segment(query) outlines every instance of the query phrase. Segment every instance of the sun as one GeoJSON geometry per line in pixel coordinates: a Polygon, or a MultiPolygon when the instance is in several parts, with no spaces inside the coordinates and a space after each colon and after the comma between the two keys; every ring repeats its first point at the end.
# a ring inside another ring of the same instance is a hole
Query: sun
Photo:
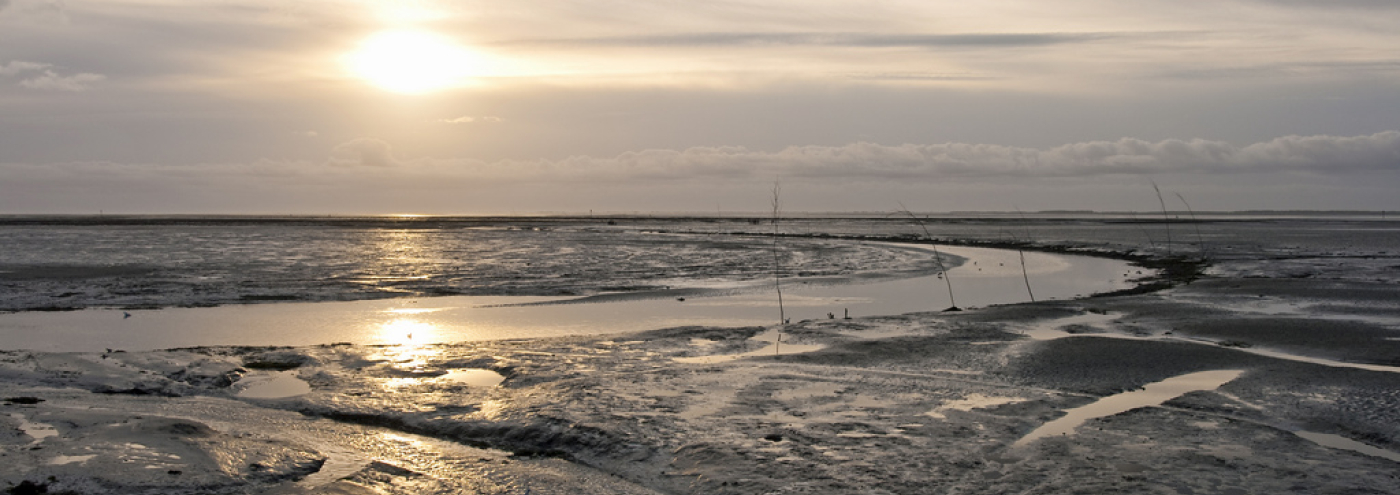
{"type": "Polygon", "coordinates": [[[385,31],[373,35],[362,41],[355,51],[347,54],[345,61],[349,72],[382,89],[401,94],[422,94],[466,84],[483,70],[481,57],[447,38],[426,31],[385,31]]]}

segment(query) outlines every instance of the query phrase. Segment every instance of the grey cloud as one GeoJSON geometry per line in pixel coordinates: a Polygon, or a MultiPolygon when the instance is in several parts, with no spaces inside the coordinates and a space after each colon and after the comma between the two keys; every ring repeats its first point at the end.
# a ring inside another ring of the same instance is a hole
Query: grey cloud
{"type": "Polygon", "coordinates": [[[1316,0],[1250,0],[1254,3],[1258,3],[1299,7],[1307,7],[1324,9],[1347,8],[1372,9],[1395,9],[1400,8],[1400,4],[1392,0],[1328,0],[1324,1],[1316,0]]]}
{"type": "Polygon", "coordinates": [[[20,60],[13,60],[8,63],[0,65],[0,76],[22,76],[37,73],[21,80],[18,85],[32,89],[67,91],[74,92],[86,90],[92,84],[106,79],[105,75],[90,73],[81,73],[69,75],[61,75],[53,70],[53,64],[32,62],[20,60]]]}
{"type": "Polygon", "coordinates": [[[1005,47],[1030,47],[1097,42],[1130,36],[1126,33],[978,33],[954,34],[892,34],[870,33],[792,33],[752,32],[744,33],[702,32],[694,33],[541,40],[530,40],[519,42],[525,44],[577,44],[635,46],[827,46],[877,48],[900,47],[946,48],[1005,47]]]}
{"type": "Polygon", "coordinates": [[[982,75],[903,72],[898,73],[890,72],[888,73],[852,73],[845,76],[851,79],[865,81],[987,81],[1000,79],[996,77],[982,75]]]}
{"type": "Polygon", "coordinates": [[[459,116],[461,117],[437,119],[431,122],[446,124],[464,124],[480,122],[489,123],[498,123],[503,122],[502,118],[494,116],[484,116],[480,117],[466,116],[459,116]]]}
{"type": "Polygon", "coordinates": [[[5,64],[0,64],[0,76],[6,76],[15,75],[27,72],[40,71],[51,67],[51,64],[47,64],[17,60],[13,60],[5,64]]]}
{"type": "Polygon", "coordinates": [[[60,75],[50,70],[45,70],[41,75],[26,79],[20,82],[21,86],[32,89],[78,92],[87,90],[91,84],[105,80],[105,76],[100,74],[82,73],[66,76],[60,75]]]}
{"type": "Polygon", "coordinates": [[[328,163],[337,166],[351,166],[390,167],[399,165],[399,161],[393,157],[392,148],[389,144],[381,140],[369,138],[360,138],[338,145],[333,149],[328,163]]]}
{"type": "Polygon", "coordinates": [[[69,22],[67,11],[63,3],[58,0],[32,0],[16,2],[12,0],[0,0],[0,11],[5,11],[10,6],[14,6],[13,12],[19,15],[28,17],[33,20],[50,21],[57,21],[61,23],[69,22]]]}
{"type": "Polygon", "coordinates": [[[1375,73],[1393,73],[1400,72],[1400,60],[1376,60],[1351,62],[1337,61],[1323,61],[1300,63],[1248,65],[1229,67],[1203,67],[1163,72],[1152,77],[1161,77],[1190,80],[1229,79],[1238,78],[1266,78],[1289,77],[1312,75],[1323,76],[1334,76],[1340,74],[1375,73]]]}
{"type": "Polygon", "coordinates": [[[484,173],[494,170],[506,175],[607,180],[629,179],[664,180],[704,177],[743,180],[778,176],[830,180],[883,181],[934,181],[958,177],[1074,177],[1184,173],[1215,174],[1298,172],[1340,174],[1370,171],[1400,171],[1400,131],[1387,131],[1371,135],[1350,137],[1318,136],[1290,136],[1244,146],[1202,139],[1150,141],[1129,138],[1068,144],[1044,150],[1028,148],[966,143],[883,145],[861,142],[838,147],[822,146],[791,147],[775,152],[754,151],[738,147],[700,147],[683,150],[649,150],[625,153],[611,158],[577,157],[548,162],[515,162],[476,169],[484,173]]]}
{"type": "MultiPolygon", "coordinates": [[[[73,212],[118,207],[139,211],[201,212],[324,211],[328,208],[357,212],[437,205],[443,213],[467,208],[528,209],[596,206],[600,198],[589,191],[607,190],[609,198],[647,198],[636,206],[664,204],[673,209],[713,204],[715,191],[750,190],[759,198],[775,176],[801,185],[793,190],[827,191],[835,195],[810,203],[823,208],[864,208],[889,204],[893,197],[922,195],[947,208],[1005,208],[1010,197],[1080,206],[1085,193],[1103,185],[1146,184],[1143,174],[1196,184],[1199,197],[1216,208],[1329,208],[1389,204],[1400,169],[1400,130],[1361,136],[1289,136],[1243,146],[1208,140],[1122,140],[1073,143],[1046,149],[963,143],[887,145],[860,142],[842,146],[805,146],[762,152],[739,147],[700,147],[681,150],[643,150],[601,159],[583,156],[554,160],[484,162],[465,159],[395,159],[384,140],[361,138],[336,146],[329,167],[294,161],[261,161],[250,163],[194,163],[173,165],[78,162],[40,164],[0,163],[0,210],[31,212],[73,212]],[[1314,174],[1303,180],[1279,172],[1304,172],[1314,174]],[[1277,191],[1310,191],[1280,198],[1277,191]]],[[[1100,208],[1125,208],[1134,200],[1109,193],[1091,203],[1100,208]]],[[[631,200],[618,199],[611,207],[626,208],[631,200]]]]}

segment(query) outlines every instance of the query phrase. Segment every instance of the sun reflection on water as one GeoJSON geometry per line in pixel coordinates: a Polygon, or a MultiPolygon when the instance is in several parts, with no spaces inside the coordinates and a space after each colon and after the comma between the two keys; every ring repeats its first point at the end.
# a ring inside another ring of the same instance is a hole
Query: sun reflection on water
{"type": "Polygon", "coordinates": [[[379,340],[386,344],[391,345],[417,347],[429,343],[436,343],[440,336],[439,328],[432,324],[412,319],[395,319],[380,325],[379,340]]]}
{"type": "Polygon", "coordinates": [[[387,313],[396,314],[404,314],[408,315],[417,314],[424,314],[442,311],[444,308],[397,308],[384,311],[387,313]]]}

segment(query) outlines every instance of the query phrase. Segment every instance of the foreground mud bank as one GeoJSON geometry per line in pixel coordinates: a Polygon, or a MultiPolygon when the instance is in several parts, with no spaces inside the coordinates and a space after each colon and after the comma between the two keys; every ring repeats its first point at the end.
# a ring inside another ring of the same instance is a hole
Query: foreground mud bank
{"type": "Polygon", "coordinates": [[[88,493],[254,493],[275,488],[292,493],[422,493],[402,486],[445,491],[459,468],[419,471],[391,450],[345,455],[388,431],[487,449],[472,461],[512,480],[481,492],[512,487],[537,493],[569,493],[571,483],[597,483],[584,475],[530,485],[531,475],[499,462],[553,462],[583,466],[629,489],[667,493],[873,493],[1140,492],[1194,493],[1303,492],[1397,493],[1400,462],[1317,444],[1294,431],[1334,434],[1393,452],[1400,450],[1400,373],[1274,358],[1247,352],[1258,345],[1345,363],[1390,364],[1378,350],[1396,346],[1394,327],[1377,320],[1400,313],[1391,300],[1354,298],[1364,284],[1336,293],[1253,279],[1249,288],[1273,288],[1268,305],[1221,304],[1235,293],[1229,284],[1193,284],[1162,293],[988,308],[954,315],[940,313],[808,322],[783,329],[788,347],[810,351],[691,363],[677,358],[718,357],[761,349],[768,328],[679,328],[606,338],[571,338],[412,347],[204,348],[138,353],[61,354],[5,353],[0,358],[6,430],[4,480],[16,487],[28,482],[88,493]],[[1212,370],[1241,370],[1238,377],[1214,389],[1187,393],[1161,404],[1089,420],[1069,434],[1015,445],[1025,434],[1079,406],[1179,375],[1212,370]],[[256,415],[210,418],[167,416],[175,403],[216,400],[265,414],[278,411],[331,421],[346,439],[338,448],[308,441],[305,423],[285,422],[274,429],[256,427],[256,415]],[[305,382],[311,391],[290,397],[252,398],[239,394],[262,377],[283,373],[305,382]],[[1368,307],[1367,317],[1349,321],[1345,347],[1329,337],[1339,307],[1368,307]],[[475,386],[446,378],[459,370],[492,370],[504,379],[496,386],[475,386]],[[101,412],[112,397],[152,409],[146,414],[101,412]],[[339,465],[340,476],[315,483],[293,483],[328,464],[339,465]],[[144,477],[114,479],[103,466],[132,465],[144,477]],[[1317,346],[1297,344],[1297,333],[1315,331],[1317,346]],[[1222,341],[1214,328],[1237,328],[1222,341]],[[1286,302],[1297,314],[1274,311],[1286,302]],[[161,450],[142,462],[137,453],[161,450]]]}
{"type": "Polygon", "coordinates": [[[1303,246],[1271,272],[1264,258],[1243,254],[1214,256],[1204,277],[1157,291],[983,308],[970,311],[808,321],[780,327],[715,328],[687,327],[618,335],[413,346],[216,347],[144,352],[76,353],[0,352],[0,445],[4,446],[0,477],[12,493],[61,493],[736,493],[1400,493],[1400,307],[1394,279],[1370,246],[1334,256],[1303,246]],[[1149,405],[1089,418],[1062,434],[1024,441],[1028,434],[1078,408],[1203,371],[1227,377],[1223,384],[1197,387],[1149,405]],[[500,383],[467,381],[493,372],[500,383]],[[306,387],[265,388],[278,380],[306,387]],[[1351,257],[1368,260],[1346,269],[1351,257]]]}

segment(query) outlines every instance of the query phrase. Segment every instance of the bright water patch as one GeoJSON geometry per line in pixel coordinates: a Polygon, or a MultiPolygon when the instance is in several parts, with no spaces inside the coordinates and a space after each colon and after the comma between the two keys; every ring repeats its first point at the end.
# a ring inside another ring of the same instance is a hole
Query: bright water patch
{"type": "Polygon", "coordinates": [[[1349,450],[1370,456],[1383,458],[1400,463],[1400,454],[1352,440],[1338,435],[1318,433],[1306,431],[1293,431],[1295,435],[1323,446],[1336,449],[1349,450]]]}
{"type": "Polygon", "coordinates": [[[1115,313],[1087,313],[1085,314],[1059,318],[1034,323],[1024,334],[1035,340],[1049,340],[1077,335],[1062,330],[1066,327],[1079,325],[1102,329],[1100,326],[1117,320],[1122,315],[1115,313]]]}
{"type": "Polygon", "coordinates": [[[1347,362],[1329,359],[1306,356],[1253,347],[1251,348],[1232,348],[1235,350],[1252,354],[1291,361],[1302,362],[1338,368],[1349,368],[1392,373],[1400,373],[1400,367],[1347,362]]]}
{"type": "Polygon", "coordinates": [[[940,419],[948,419],[943,412],[952,410],[965,412],[980,409],[1002,405],[1016,403],[1025,401],[1027,399],[1016,397],[995,397],[974,393],[961,400],[948,401],[939,407],[925,414],[932,417],[940,419]]]}
{"type": "Polygon", "coordinates": [[[1103,398],[1093,403],[1067,411],[1066,415],[1043,425],[1016,442],[1012,447],[1022,447],[1033,441],[1050,436],[1074,434],[1075,429],[1088,420],[1114,415],[1141,407],[1155,406],[1190,392],[1205,390],[1213,390],[1243,374],[1243,370],[1216,370],[1185,374],[1147,385],[1141,390],[1117,394],[1103,398]]]}
{"type": "MultiPolygon", "coordinates": [[[[460,296],[342,302],[286,303],[150,310],[87,309],[79,311],[0,314],[0,348],[57,351],[145,350],[212,345],[313,345],[340,342],[395,345],[620,333],[693,325],[730,327],[778,324],[778,308],[770,280],[745,289],[704,297],[687,296],[683,302],[673,297],[642,298],[643,294],[608,300],[522,296],[460,296]]],[[[785,312],[791,321],[898,314],[940,310],[951,305],[946,282],[934,275],[904,279],[856,280],[838,284],[805,283],[802,277],[784,279],[785,312]]],[[[1029,301],[1015,251],[944,246],[940,252],[968,259],[962,265],[949,270],[958,306],[965,308],[1029,301]]],[[[1133,286],[1122,274],[1129,269],[1126,262],[1085,256],[1027,253],[1030,278],[1037,300],[1066,299],[1133,286]]]]}
{"type": "Polygon", "coordinates": [[[34,439],[31,444],[37,444],[48,438],[58,436],[58,432],[50,425],[36,422],[32,422],[22,414],[18,413],[11,413],[11,417],[15,419],[20,423],[18,427],[24,433],[34,439]]]}
{"type": "Polygon", "coordinates": [[[61,455],[51,459],[46,463],[49,465],[63,465],[79,463],[83,463],[96,457],[96,455],[66,456],[61,455]]]}
{"type": "Polygon", "coordinates": [[[673,358],[675,362],[690,364],[709,364],[726,362],[749,357],[756,357],[777,356],[812,352],[823,349],[825,345],[805,344],[792,344],[784,340],[779,340],[780,336],[776,330],[770,330],[750,338],[752,342],[767,343],[764,347],[751,351],[742,353],[723,355],[685,357],[673,358]]]}
{"type": "Polygon", "coordinates": [[[458,370],[453,370],[437,378],[438,379],[464,385],[479,387],[493,387],[498,385],[506,378],[495,371],[480,369],[460,369],[458,370]]]}
{"type": "Polygon", "coordinates": [[[272,399],[293,397],[308,394],[312,390],[308,383],[295,376],[294,372],[289,371],[250,377],[246,377],[235,385],[240,385],[244,387],[236,396],[243,398],[272,399]]]}

